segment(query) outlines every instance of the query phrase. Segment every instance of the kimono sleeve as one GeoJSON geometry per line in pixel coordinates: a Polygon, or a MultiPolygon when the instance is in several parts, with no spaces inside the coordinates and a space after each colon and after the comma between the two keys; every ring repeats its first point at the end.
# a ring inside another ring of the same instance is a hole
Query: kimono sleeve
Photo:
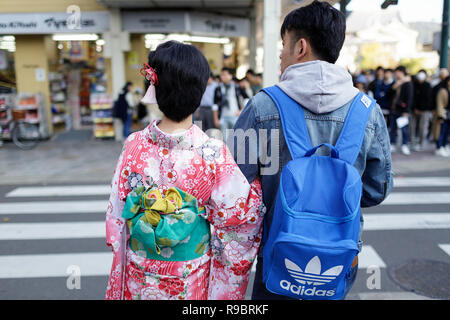
{"type": "Polygon", "coordinates": [[[207,217],[211,224],[212,228],[211,247],[212,257],[210,275],[208,299],[217,300],[240,300],[244,299],[251,267],[256,257],[261,240],[263,215],[265,210],[262,201],[260,181],[256,179],[250,184],[242,173],[232,157],[227,147],[223,145],[220,159],[215,162],[215,182],[210,199],[205,206],[207,217]]]}
{"type": "Polygon", "coordinates": [[[124,206],[123,195],[119,194],[124,190],[119,186],[124,183],[121,178],[121,172],[123,167],[124,157],[126,153],[126,143],[125,143],[115,169],[113,178],[111,184],[111,191],[107,210],[106,215],[106,244],[116,251],[115,248],[118,244],[117,242],[119,234],[120,234],[123,228],[125,221],[121,216],[124,206]]]}
{"type": "Polygon", "coordinates": [[[127,236],[127,230],[124,218],[121,217],[124,205],[123,195],[120,190],[123,184],[121,176],[123,166],[126,152],[126,143],[125,143],[118,161],[115,170],[111,185],[111,192],[106,214],[106,244],[112,249],[113,253],[112,266],[106,292],[105,299],[123,299],[124,269],[126,263],[125,259],[127,236]]]}

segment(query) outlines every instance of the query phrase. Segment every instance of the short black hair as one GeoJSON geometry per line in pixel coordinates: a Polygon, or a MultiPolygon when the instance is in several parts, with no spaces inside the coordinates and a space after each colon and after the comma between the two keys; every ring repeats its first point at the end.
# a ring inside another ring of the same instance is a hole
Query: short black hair
{"type": "Polygon", "coordinates": [[[227,67],[223,67],[221,70],[221,72],[225,71],[229,73],[230,75],[234,76],[234,70],[231,68],[227,67]]]}
{"type": "Polygon", "coordinates": [[[148,58],[148,63],[150,67],[154,68],[158,78],[158,84],[155,86],[156,96],[159,108],[166,117],[176,122],[180,122],[195,112],[199,106],[209,78],[210,68],[207,60],[204,56],[195,46],[175,41],[169,41],[159,45],[155,50],[150,52],[148,58]]]}
{"type": "Polygon", "coordinates": [[[309,41],[314,54],[320,59],[332,63],[336,62],[345,39],[346,21],[345,15],[326,2],[322,2],[315,0],[309,5],[291,11],[284,19],[281,29],[281,37],[284,38],[286,32],[292,31],[294,36],[294,44],[301,38],[307,38],[309,41]]]}
{"type": "Polygon", "coordinates": [[[405,75],[407,75],[407,70],[405,66],[399,65],[401,66],[396,67],[395,70],[395,71],[399,71],[403,73],[405,75]]]}

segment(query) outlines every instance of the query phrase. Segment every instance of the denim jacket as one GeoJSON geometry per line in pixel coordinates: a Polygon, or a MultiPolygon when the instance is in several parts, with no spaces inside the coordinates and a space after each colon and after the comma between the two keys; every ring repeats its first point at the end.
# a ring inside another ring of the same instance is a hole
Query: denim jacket
{"type": "MultiPolygon", "coordinates": [[[[267,130],[267,134],[256,135],[257,142],[237,143],[236,139],[227,141],[240,169],[250,182],[258,176],[262,185],[263,201],[267,209],[264,226],[264,234],[267,234],[271,224],[275,200],[283,167],[291,160],[291,156],[283,136],[282,126],[278,110],[271,98],[265,92],[260,92],[247,103],[233,129],[241,129],[245,132],[249,129],[255,129],[258,133],[267,130]],[[257,161],[249,161],[250,155],[257,153],[257,161]],[[245,162],[239,159],[243,152],[246,156],[245,162]]],[[[389,137],[385,121],[380,107],[376,104],[369,118],[360,152],[354,165],[362,177],[363,191],[361,202],[361,207],[370,207],[380,204],[391,191],[393,184],[393,177],[389,137]]],[[[312,113],[303,107],[306,123],[313,147],[322,143],[335,144],[338,138],[353,98],[343,106],[331,112],[318,114],[312,113]]],[[[315,154],[323,155],[329,154],[329,149],[321,147],[315,154]]],[[[361,224],[360,239],[362,229],[363,219],[361,214],[361,224]]],[[[359,246],[360,250],[363,244],[360,240],[359,246]]]]}

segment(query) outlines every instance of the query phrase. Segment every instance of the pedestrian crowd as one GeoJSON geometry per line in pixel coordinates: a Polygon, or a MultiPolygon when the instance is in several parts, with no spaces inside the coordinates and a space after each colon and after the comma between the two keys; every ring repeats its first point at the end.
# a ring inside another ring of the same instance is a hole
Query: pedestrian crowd
{"type": "Polygon", "coordinates": [[[410,155],[411,151],[423,151],[429,143],[435,144],[435,156],[450,157],[450,148],[448,144],[450,115],[449,100],[450,77],[447,69],[441,69],[437,77],[432,77],[423,69],[414,75],[409,74],[406,68],[400,65],[394,69],[379,67],[374,71],[363,71],[359,74],[354,76],[354,83],[357,88],[375,99],[381,108],[389,130],[391,146],[391,152],[397,152],[397,136],[401,134],[401,142],[400,151],[405,155],[410,155]]]}
{"type": "Polygon", "coordinates": [[[209,78],[207,87],[201,101],[200,106],[194,115],[194,122],[197,121],[202,127],[204,131],[212,129],[220,129],[224,136],[227,129],[232,129],[241,112],[247,103],[262,87],[262,74],[256,74],[251,68],[247,71],[246,76],[241,79],[237,79],[233,69],[224,66],[219,75],[216,76],[211,73],[209,78]]]}

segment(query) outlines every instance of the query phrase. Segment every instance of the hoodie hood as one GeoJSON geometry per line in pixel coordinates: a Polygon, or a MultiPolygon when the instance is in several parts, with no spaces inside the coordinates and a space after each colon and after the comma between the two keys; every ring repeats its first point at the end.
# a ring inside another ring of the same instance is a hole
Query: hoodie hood
{"type": "Polygon", "coordinates": [[[281,81],[277,84],[279,88],[303,107],[316,114],[328,113],[340,108],[352,99],[358,94],[359,90],[353,86],[352,78],[349,72],[343,68],[334,64],[319,60],[295,64],[288,67],[281,76],[281,81]]]}

